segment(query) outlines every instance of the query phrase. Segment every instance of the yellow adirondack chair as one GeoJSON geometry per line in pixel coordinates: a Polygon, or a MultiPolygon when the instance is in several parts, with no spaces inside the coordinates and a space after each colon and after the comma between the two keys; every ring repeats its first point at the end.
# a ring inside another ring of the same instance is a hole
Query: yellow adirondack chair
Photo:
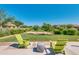
{"type": "Polygon", "coordinates": [[[52,45],[51,48],[53,49],[55,53],[63,52],[63,51],[65,44],[69,41],[66,39],[60,39],[57,41],[52,41],[52,45]]]}
{"type": "Polygon", "coordinates": [[[22,36],[19,34],[14,35],[16,36],[19,46],[18,44],[19,49],[20,48],[26,47],[27,48],[30,42],[28,41],[30,40],[23,40],[22,36]]]}

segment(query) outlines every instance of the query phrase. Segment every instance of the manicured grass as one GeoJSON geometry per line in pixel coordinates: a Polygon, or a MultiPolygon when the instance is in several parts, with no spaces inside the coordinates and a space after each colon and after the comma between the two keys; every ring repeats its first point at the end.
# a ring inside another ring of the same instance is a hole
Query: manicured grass
{"type": "MultiPolygon", "coordinates": [[[[76,39],[79,39],[79,36],[75,35],[29,35],[31,34],[28,35],[27,33],[26,37],[32,41],[46,41],[53,40],[51,41],[55,40],[53,41],[57,40],[56,41],[59,39],[68,39],[70,41],[79,41],[76,39]]],[[[23,36],[24,36],[24,35],[23,34],[23,36]]]]}
{"type": "MultiPolygon", "coordinates": [[[[68,39],[70,41],[79,41],[76,39],[79,39],[79,36],[77,35],[35,35],[23,33],[22,35],[23,39],[30,39],[30,41],[46,41],[53,40],[64,39],[68,39]]],[[[5,38],[0,38],[0,42],[16,42],[17,41],[15,37],[16,36],[13,36],[5,38]]]]}
{"type": "Polygon", "coordinates": [[[16,42],[17,41],[15,37],[16,36],[9,36],[11,37],[1,38],[0,37],[0,42],[16,42]]]}

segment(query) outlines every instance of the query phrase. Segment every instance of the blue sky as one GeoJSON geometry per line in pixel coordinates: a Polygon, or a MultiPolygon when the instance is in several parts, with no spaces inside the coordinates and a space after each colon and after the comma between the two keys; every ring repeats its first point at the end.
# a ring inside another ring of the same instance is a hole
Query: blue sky
{"type": "Polygon", "coordinates": [[[56,24],[79,24],[79,4],[0,4],[0,8],[5,9],[3,10],[7,10],[5,11],[9,14],[7,15],[15,16],[17,20],[19,20],[23,22],[27,25],[40,25],[45,22],[48,23],[53,24],[51,25],[56,24]]]}

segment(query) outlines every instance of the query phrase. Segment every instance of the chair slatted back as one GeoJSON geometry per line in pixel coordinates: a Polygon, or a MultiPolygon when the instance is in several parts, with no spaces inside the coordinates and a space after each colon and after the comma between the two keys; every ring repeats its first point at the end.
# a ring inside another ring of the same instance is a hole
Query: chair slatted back
{"type": "Polygon", "coordinates": [[[15,35],[19,44],[23,44],[24,43],[23,40],[22,36],[19,34],[17,34],[15,35]]]}

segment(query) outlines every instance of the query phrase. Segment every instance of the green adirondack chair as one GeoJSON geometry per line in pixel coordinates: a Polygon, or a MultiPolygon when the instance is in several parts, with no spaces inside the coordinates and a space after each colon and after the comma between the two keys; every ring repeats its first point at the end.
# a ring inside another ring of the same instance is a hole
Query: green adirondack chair
{"type": "Polygon", "coordinates": [[[29,40],[23,40],[22,36],[20,35],[22,34],[17,34],[15,35],[18,42],[18,47],[21,48],[27,48],[28,47],[30,43],[29,40]]]}

